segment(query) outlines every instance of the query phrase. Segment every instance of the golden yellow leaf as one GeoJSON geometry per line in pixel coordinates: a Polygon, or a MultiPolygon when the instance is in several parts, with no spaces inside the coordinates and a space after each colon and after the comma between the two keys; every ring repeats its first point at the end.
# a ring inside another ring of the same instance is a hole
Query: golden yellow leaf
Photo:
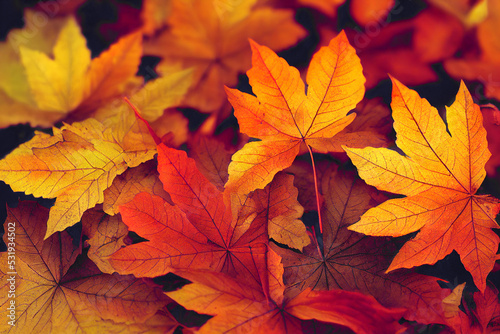
{"type": "Polygon", "coordinates": [[[103,124],[91,118],[80,123],[68,124],[59,129],[53,128],[53,136],[38,131],[32,140],[20,146],[0,161],[0,179],[9,184],[14,191],[21,191],[39,197],[52,198],[57,197],[55,204],[51,209],[47,230],[46,238],[57,231],[61,231],[79,221],[84,211],[102,202],[104,198],[103,193],[105,189],[109,187],[116,176],[122,173],[129,167],[133,167],[152,158],[156,151],[153,146],[149,148],[143,141],[142,150],[128,150],[121,140],[117,140],[114,136],[113,128],[105,128],[103,124]]]}
{"type": "Polygon", "coordinates": [[[74,17],[48,19],[45,25],[40,26],[38,12],[25,11],[25,28],[10,31],[6,43],[0,43],[0,105],[2,109],[12,111],[0,113],[0,126],[4,127],[14,124],[29,122],[33,126],[50,127],[58,121],[80,121],[90,116],[92,112],[124,94],[134,91],[143,83],[142,78],[135,76],[142,56],[142,38],[139,32],[124,36],[98,57],[92,60],[84,38],[74,17]]]}
{"type": "Polygon", "coordinates": [[[123,37],[96,58],[92,60],[84,82],[83,101],[79,109],[83,111],[89,110],[93,110],[107,101],[120,95],[125,90],[128,80],[135,77],[142,55],[142,37],[140,33],[133,33],[123,37]]]}
{"type": "Polygon", "coordinates": [[[38,27],[36,23],[36,16],[33,11],[27,10],[25,13],[25,27],[22,29],[14,29],[10,31],[5,42],[0,42],[0,107],[3,112],[0,112],[0,127],[5,127],[14,124],[30,122],[32,126],[50,126],[62,117],[61,112],[53,111],[39,110],[33,98],[25,71],[20,58],[20,48],[24,47],[46,53],[51,53],[59,32],[66,21],[60,18],[49,20],[45,26],[38,27]],[[7,110],[11,112],[4,112],[7,110]]]}
{"type": "Polygon", "coordinates": [[[30,89],[24,69],[20,59],[19,50],[21,46],[48,54],[50,54],[56,42],[59,32],[66,21],[65,19],[57,18],[50,20],[44,25],[40,27],[37,25],[36,14],[30,10],[26,10],[24,19],[25,27],[21,29],[14,29],[10,31],[5,42],[0,42],[0,89],[4,91],[8,96],[17,101],[28,105],[32,107],[36,107],[35,102],[31,95],[30,89]]]}

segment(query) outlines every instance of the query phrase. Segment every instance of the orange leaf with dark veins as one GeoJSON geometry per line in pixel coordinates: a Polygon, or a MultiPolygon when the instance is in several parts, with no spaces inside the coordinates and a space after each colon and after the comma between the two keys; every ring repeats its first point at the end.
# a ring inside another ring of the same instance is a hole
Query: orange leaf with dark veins
{"type": "Polygon", "coordinates": [[[242,132],[261,141],[250,142],[233,155],[229,170],[229,179],[225,187],[244,195],[256,189],[262,189],[270,182],[276,173],[290,166],[299,153],[302,146],[307,145],[320,152],[328,151],[324,144],[325,138],[330,138],[340,132],[354,120],[355,114],[348,114],[363,97],[365,81],[359,59],[343,32],[326,47],[322,47],[312,58],[307,74],[307,91],[297,69],[288,65],[284,59],[280,58],[267,47],[251,42],[253,53],[252,61],[253,67],[247,73],[250,84],[256,97],[233,89],[226,88],[229,100],[233,106],[242,132]]]}
{"type": "Polygon", "coordinates": [[[357,168],[361,177],[369,184],[383,190],[407,196],[389,200],[363,214],[359,222],[349,227],[351,230],[374,236],[399,236],[421,231],[404,245],[394,259],[388,271],[427,264],[433,264],[456,249],[466,270],[470,272],[478,288],[484,293],[486,286],[486,277],[493,268],[500,238],[490,229],[499,227],[495,220],[500,208],[500,200],[476,193],[486,175],[484,167],[490,156],[480,108],[474,103],[463,81],[455,101],[447,110],[447,127],[436,110],[415,92],[393,79],[392,110],[397,138],[396,143],[405,155],[389,149],[368,147],[363,149],[344,148],[357,168]]]}

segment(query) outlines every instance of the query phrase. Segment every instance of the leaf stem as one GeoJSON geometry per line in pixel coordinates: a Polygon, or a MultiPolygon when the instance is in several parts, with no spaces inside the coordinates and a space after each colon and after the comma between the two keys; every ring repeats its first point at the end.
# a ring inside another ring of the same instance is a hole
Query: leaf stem
{"type": "Polygon", "coordinates": [[[318,218],[319,222],[320,232],[322,235],[322,223],[321,210],[319,198],[318,182],[314,159],[312,151],[310,146],[306,144],[307,147],[311,158],[313,170],[314,181],[315,189],[316,201],[318,213],[318,218]]]}
{"type": "Polygon", "coordinates": [[[312,230],[312,234],[316,245],[316,248],[320,257],[320,258],[324,260],[324,255],[320,248],[317,235],[316,234],[314,226],[313,226],[312,230]]]}
{"type": "Polygon", "coordinates": [[[143,122],[146,126],[150,134],[154,140],[156,144],[157,145],[158,145],[162,142],[150,125],[148,121],[147,121],[140,115],[139,111],[135,105],[125,96],[124,98],[123,96],[124,101],[132,108],[137,118],[143,122]]]}

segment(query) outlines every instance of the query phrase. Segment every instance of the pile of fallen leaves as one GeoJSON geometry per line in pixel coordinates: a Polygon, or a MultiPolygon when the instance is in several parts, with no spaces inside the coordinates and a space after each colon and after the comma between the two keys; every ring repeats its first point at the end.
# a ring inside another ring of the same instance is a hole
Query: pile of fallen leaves
{"type": "Polygon", "coordinates": [[[89,27],[96,1],[40,1],[24,11],[24,27],[11,29],[0,46],[0,125],[8,134],[33,131],[31,136],[0,159],[0,179],[10,186],[0,262],[1,333],[490,333],[500,331],[497,218],[500,208],[500,131],[500,38],[500,0],[407,1],[324,0],[142,0],[135,9],[129,1],[105,0],[118,14],[115,22],[89,27]],[[102,52],[90,49],[92,30],[110,43],[102,52]],[[419,89],[438,103],[435,107],[417,93],[419,89]]]}

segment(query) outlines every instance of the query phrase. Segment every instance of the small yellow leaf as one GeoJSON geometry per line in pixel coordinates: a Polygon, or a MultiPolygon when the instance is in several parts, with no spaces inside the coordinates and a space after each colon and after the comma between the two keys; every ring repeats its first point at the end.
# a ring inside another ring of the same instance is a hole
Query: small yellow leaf
{"type": "Polygon", "coordinates": [[[452,292],[446,297],[442,301],[442,305],[444,312],[445,317],[450,318],[456,316],[460,311],[459,307],[461,303],[463,290],[464,290],[466,283],[462,283],[454,288],[452,292]]]}

